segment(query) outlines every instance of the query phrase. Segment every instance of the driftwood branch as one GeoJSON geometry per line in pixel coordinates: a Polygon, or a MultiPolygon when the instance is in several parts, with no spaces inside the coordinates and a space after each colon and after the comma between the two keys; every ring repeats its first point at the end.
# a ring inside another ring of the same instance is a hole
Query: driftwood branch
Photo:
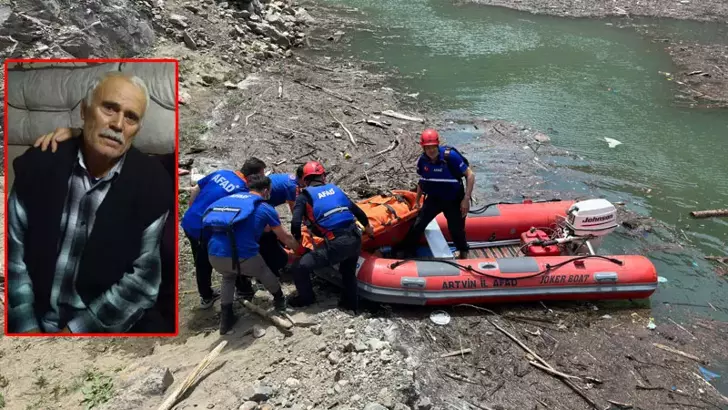
{"type": "Polygon", "coordinates": [[[636,387],[639,390],[666,390],[664,387],[660,386],[648,386],[640,384],[637,384],[636,387]]]}
{"type": "Polygon", "coordinates": [[[549,368],[537,362],[533,361],[529,361],[530,364],[552,375],[557,376],[562,378],[571,379],[581,380],[581,378],[577,376],[569,375],[558,371],[552,368],[549,368]]]}
{"type": "Polygon", "coordinates": [[[305,62],[300,59],[301,58],[296,57],[296,61],[305,66],[314,67],[324,71],[331,72],[335,72],[335,70],[328,67],[322,66],[317,64],[305,62]]]}
{"type": "MultiPolygon", "coordinates": [[[[292,134],[298,134],[307,137],[311,138],[314,136],[311,134],[306,132],[300,131],[285,127],[279,126],[275,126],[275,128],[281,131],[285,131],[292,134]]],[[[288,138],[291,138],[291,136],[278,132],[282,135],[283,135],[288,138]]]]}
{"type": "Polygon", "coordinates": [[[447,353],[440,355],[440,358],[444,358],[461,355],[468,354],[472,353],[472,350],[469,348],[465,348],[467,349],[462,349],[460,350],[447,353]]]}
{"type": "Polygon", "coordinates": [[[341,121],[336,118],[331,110],[329,110],[329,112],[333,119],[346,131],[348,135],[350,140],[355,147],[357,147],[357,144],[352,133],[351,132],[341,121]]]}
{"type": "Polygon", "coordinates": [[[514,336],[497,324],[492,322],[490,323],[517,344],[524,350],[546,367],[553,369],[553,367],[547,362],[527,346],[524,344],[514,336]]]}
{"type": "Polygon", "coordinates": [[[703,363],[704,361],[698,357],[684,352],[665,345],[657,343],[653,343],[653,346],[671,353],[676,354],[681,356],[698,362],[703,363]]]}
{"type": "Polygon", "coordinates": [[[314,90],[318,90],[335,97],[350,103],[355,101],[350,97],[342,95],[336,92],[323,87],[305,82],[301,80],[294,80],[294,82],[306,87],[314,90]]]}
{"type": "Polygon", "coordinates": [[[668,320],[674,324],[679,328],[688,334],[694,339],[697,339],[693,334],[684,327],[673,320],[674,319],[668,318],[668,320]]]}
{"type": "Polygon", "coordinates": [[[387,129],[388,127],[381,122],[375,120],[367,119],[363,121],[367,123],[367,124],[378,127],[383,129],[387,129]]]}
{"type": "Polygon", "coordinates": [[[713,210],[694,211],[690,212],[690,216],[694,218],[699,218],[722,217],[728,217],[728,209],[715,209],[713,210]]]}
{"type": "Polygon", "coordinates": [[[461,381],[472,384],[478,384],[478,383],[467,378],[453,373],[446,372],[445,375],[457,381],[461,381]]]}
{"type": "Polygon", "coordinates": [[[381,114],[389,117],[410,121],[424,123],[425,121],[424,119],[417,117],[408,116],[400,113],[395,112],[391,110],[386,110],[381,112],[381,114]]]}
{"type": "Polygon", "coordinates": [[[728,257],[710,256],[707,256],[703,257],[707,260],[709,260],[716,261],[721,263],[728,264],[728,257]]]}
{"type": "Polygon", "coordinates": [[[170,410],[176,402],[190,387],[194,381],[211,362],[219,355],[221,351],[226,345],[228,341],[223,341],[208,354],[188,376],[181,384],[158,408],[158,410],[170,410]]]}
{"type": "Polygon", "coordinates": [[[376,153],[375,155],[378,156],[382,155],[395,149],[399,144],[399,138],[397,137],[388,147],[376,153]]]}
{"type": "Polygon", "coordinates": [[[500,331],[516,343],[523,349],[540,362],[543,366],[538,366],[539,363],[532,361],[528,362],[533,364],[552,375],[558,378],[581,397],[595,409],[599,409],[596,403],[580,388],[571,381],[567,375],[557,371],[547,362],[524,344],[514,336],[509,333],[504,329],[492,321],[490,323],[500,331]]]}
{"type": "Polygon", "coordinates": [[[633,407],[633,405],[625,403],[623,403],[611,400],[606,400],[606,401],[615,406],[625,410],[632,409],[633,407]]]}
{"type": "Polygon", "coordinates": [[[296,161],[300,159],[308,156],[316,152],[316,149],[314,149],[304,154],[298,156],[292,159],[292,161],[296,161]]]}
{"type": "Polygon", "coordinates": [[[269,320],[277,327],[281,330],[286,333],[290,333],[289,329],[294,325],[285,321],[279,317],[274,315],[270,314],[258,306],[248,301],[243,299],[243,305],[250,310],[264,318],[269,320]]]}
{"type": "Polygon", "coordinates": [[[466,401],[467,404],[475,408],[482,410],[494,410],[493,408],[486,405],[481,405],[473,403],[466,401]]]}

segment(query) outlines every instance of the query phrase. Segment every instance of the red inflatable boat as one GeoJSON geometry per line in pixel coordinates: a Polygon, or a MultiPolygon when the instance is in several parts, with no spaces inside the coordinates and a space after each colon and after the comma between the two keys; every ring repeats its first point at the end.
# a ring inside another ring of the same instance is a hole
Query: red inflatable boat
{"type": "MultiPolygon", "coordinates": [[[[396,304],[439,305],[465,303],[494,303],[543,300],[647,299],[657,288],[657,272],[650,260],[640,255],[598,255],[594,249],[604,237],[617,227],[616,208],[606,200],[526,202],[517,204],[497,203],[472,211],[466,220],[466,233],[471,249],[467,259],[455,259],[446,220],[441,213],[426,229],[417,257],[403,260],[392,256],[389,245],[397,243],[411,226],[418,212],[414,206],[414,193],[397,190],[391,197],[376,197],[358,202],[376,228],[374,238],[364,238],[362,254],[357,268],[360,296],[373,301],[396,304]]],[[[317,275],[338,285],[340,278],[335,266],[317,271],[317,275]]],[[[323,246],[322,241],[308,235],[304,246],[323,246]]]]}

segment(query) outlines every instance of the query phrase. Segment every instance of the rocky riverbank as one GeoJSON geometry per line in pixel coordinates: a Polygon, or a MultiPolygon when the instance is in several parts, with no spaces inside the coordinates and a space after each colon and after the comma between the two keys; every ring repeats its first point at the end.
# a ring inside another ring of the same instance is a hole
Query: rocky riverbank
{"type": "MultiPolygon", "coordinates": [[[[612,18],[617,17],[621,19],[618,24],[629,27],[634,17],[650,17],[725,23],[728,24],[728,3],[721,0],[613,0],[586,1],[570,0],[463,0],[459,3],[475,3],[484,5],[504,7],[533,13],[576,18],[612,18]]],[[[678,103],[696,107],[728,107],[728,44],[699,43],[678,38],[665,38],[661,35],[653,40],[665,43],[665,49],[672,57],[678,71],[668,75],[678,85],[681,95],[677,96],[678,103]]],[[[648,36],[653,37],[649,29],[637,24],[636,29],[648,36]]]]}

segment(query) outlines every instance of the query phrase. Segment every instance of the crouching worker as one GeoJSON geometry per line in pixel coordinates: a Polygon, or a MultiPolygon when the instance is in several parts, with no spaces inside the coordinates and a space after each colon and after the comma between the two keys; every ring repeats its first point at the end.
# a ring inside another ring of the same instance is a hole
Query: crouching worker
{"type": "Polygon", "coordinates": [[[311,275],[315,269],[339,263],[339,271],[342,276],[343,291],[338,307],[352,310],[356,313],[358,306],[356,268],[361,248],[361,233],[356,225],[357,220],[362,224],[369,235],[373,235],[373,230],[369,223],[367,216],[337,185],[325,183],[325,170],[321,164],[312,160],[304,165],[302,176],[306,188],[302,190],[295,203],[291,225],[291,231],[296,240],[301,239],[301,225],[304,218],[310,222],[312,233],[325,239],[325,246],[303,255],[297,266],[292,269],[298,295],[290,299],[290,305],[296,307],[306,306],[315,303],[315,297],[311,281],[311,275]]]}
{"type": "MultiPolygon", "coordinates": [[[[267,265],[259,253],[259,240],[264,231],[272,230],[285,245],[296,250],[300,247],[299,243],[281,227],[279,217],[275,209],[265,202],[270,194],[271,182],[268,177],[261,175],[251,175],[247,181],[249,192],[234,194],[215,201],[207,208],[203,217],[203,235],[209,236],[208,247],[209,260],[212,267],[223,275],[221,289],[221,311],[220,334],[226,334],[238,320],[233,311],[233,306],[236,278],[240,275],[255,277],[273,295],[275,309],[283,312],[286,308],[286,301],[279,281],[267,265]]],[[[252,295],[245,298],[252,301],[252,295]]]]}

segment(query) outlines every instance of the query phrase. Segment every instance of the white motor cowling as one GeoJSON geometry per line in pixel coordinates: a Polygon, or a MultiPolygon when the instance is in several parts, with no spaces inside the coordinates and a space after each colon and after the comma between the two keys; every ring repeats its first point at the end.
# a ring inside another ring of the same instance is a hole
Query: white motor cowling
{"type": "Polygon", "coordinates": [[[589,236],[600,237],[605,236],[613,232],[618,227],[617,218],[617,211],[615,205],[604,199],[591,199],[583,201],[577,202],[570,207],[567,213],[566,225],[567,229],[571,231],[571,235],[579,237],[589,236]]]}

